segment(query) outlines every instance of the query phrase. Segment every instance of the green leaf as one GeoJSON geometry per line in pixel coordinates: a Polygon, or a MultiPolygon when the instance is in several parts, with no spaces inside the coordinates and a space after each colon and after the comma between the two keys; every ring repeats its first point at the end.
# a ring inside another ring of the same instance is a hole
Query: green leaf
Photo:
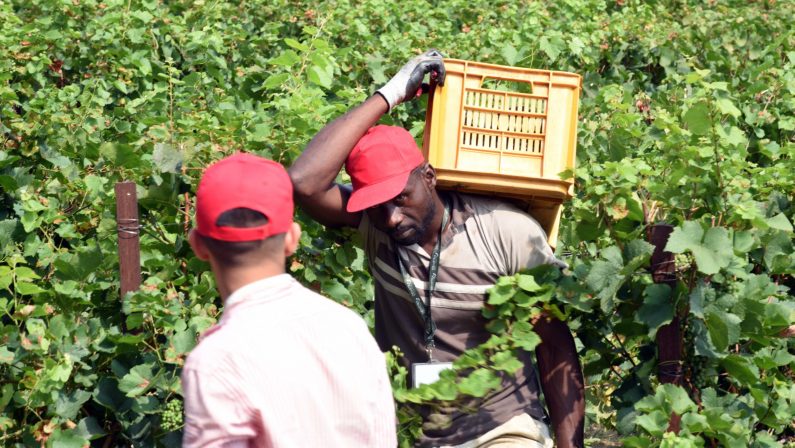
{"type": "Polygon", "coordinates": [[[151,63],[147,57],[145,52],[142,51],[137,53],[132,62],[139,70],[142,75],[146,77],[150,75],[152,71],[151,63]]]}
{"type": "Polygon", "coordinates": [[[84,403],[90,399],[92,394],[84,390],[77,389],[71,392],[62,391],[61,390],[55,403],[55,413],[59,416],[69,420],[74,420],[84,403]]]}
{"type": "Polygon", "coordinates": [[[309,51],[310,48],[306,45],[301,43],[294,39],[290,38],[285,38],[284,41],[287,45],[293,48],[303,52],[309,51]]]}
{"type": "Polygon", "coordinates": [[[274,58],[269,61],[270,63],[278,66],[289,67],[300,62],[301,59],[294,50],[287,50],[282,52],[278,57],[274,58]]]}
{"type": "Polygon", "coordinates": [[[646,287],[644,291],[644,301],[636,315],[636,321],[645,324],[649,329],[649,338],[654,339],[657,331],[660,327],[671,322],[673,318],[674,310],[671,289],[668,285],[662,284],[653,284],[646,287]]]}
{"type": "Polygon", "coordinates": [[[334,300],[339,303],[348,302],[352,302],[352,298],[351,294],[338,280],[334,279],[327,279],[322,282],[321,285],[322,290],[326,295],[334,300]]]}
{"type": "Polygon", "coordinates": [[[12,271],[10,267],[4,265],[0,265],[0,289],[5,289],[9,287],[13,281],[12,271]]]}
{"type": "Polygon", "coordinates": [[[551,36],[544,35],[540,40],[539,44],[539,48],[548,56],[551,61],[556,61],[561,52],[566,48],[566,43],[561,37],[557,36],[551,36]]]}
{"type": "Polygon", "coordinates": [[[688,251],[693,254],[699,271],[707,275],[715,274],[722,268],[729,266],[733,257],[732,243],[728,236],[728,231],[724,228],[710,227],[706,233],[698,222],[687,221],[680,227],[675,228],[669,239],[665,250],[674,253],[683,253],[688,251]]]}
{"type": "Polygon", "coordinates": [[[11,192],[15,191],[18,187],[16,180],[13,177],[6,175],[0,175],[0,187],[7,192],[11,192]]]}
{"type": "Polygon", "coordinates": [[[18,282],[16,285],[16,290],[19,294],[24,295],[37,295],[47,291],[46,290],[34,284],[29,283],[25,282],[18,282]]]}
{"type": "Polygon", "coordinates": [[[98,197],[104,194],[105,189],[105,185],[108,183],[108,179],[92,174],[88,174],[83,180],[85,184],[87,192],[91,193],[92,197],[98,197]]]}
{"type": "Polygon", "coordinates": [[[38,279],[41,277],[31,269],[27,267],[23,266],[17,266],[14,271],[18,281],[19,280],[23,280],[38,279]]]}
{"type": "Polygon", "coordinates": [[[325,88],[330,88],[333,80],[333,67],[329,66],[323,67],[316,65],[311,65],[307,71],[309,81],[325,88]]]}
{"type": "Polygon", "coordinates": [[[248,137],[248,141],[260,142],[264,142],[268,141],[271,135],[271,127],[266,124],[260,123],[255,125],[253,129],[250,133],[248,137]]]}
{"type": "Polygon", "coordinates": [[[733,246],[735,251],[742,254],[747,253],[754,247],[755,240],[754,233],[750,231],[734,231],[734,242],[733,246]]]}
{"type": "Polygon", "coordinates": [[[153,163],[160,173],[179,173],[183,162],[183,156],[181,152],[169,144],[163,143],[156,143],[154,146],[154,150],[152,156],[153,163]]]}
{"type": "Polygon", "coordinates": [[[75,431],[78,434],[82,437],[88,440],[94,440],[106,435],[106,434],[102,427],[98,424],[97,420],[93,417],[87,417],[82,419],[81,419],[75,431]]]}
{"type": "Polygon", "coordinates": [[[739,340],[741,319],[736,315],[712,308],[706,312],[706,321],[711,341],[717,350],[721,351],[725,351],[729,345],[736,343],[739,340]]]}
{"type": "Polygon", "coordinates": [[[507,44],[502,46],[501,50],[501,54],[505,60],[507,64],[512,66],[516,64],[518,56],[517,50],[511,44],[507,44]]]}
{"type": "Polygon", "coordinates": [[[710,289],[710,287],[702,282],[698,282],[689,295],[690,313],[696,317],[703,319],[704,317],[704,311],[706,291],[710,289]]]}
{"type": "Polygon", "coordinates": [[[515,323],[511,334],[517,347],[529,352],[532,352],[542,341],[539,335],[533,331],[532,326],[527,322],[521,321],[515,323]]]}
{"type": "Polygon", "coordinates": [[[128,145],[112,143],[105,143],[100,146],[99,151],[103,158],[112,165],[131,169],[140,166],[140,159],[133,149],[128,145]]]}
{"type": "Polygon", "coordinates": [[[687,412],[681,417],[682,428],[692,433],[700,433],[710,428],[709,427],[706,417],[702,415],[692,412],[687,412]]]}
{"type": "Polygon", "coordinates": [[[615,295],[626,280],[626,276],[621,274],[624,267],[621,252],[619,248],[615,246],[611,246],[604,250],[601,255],[604,261],[597,261],[593,263],[585,279],[587,286],[596,293],[600,301],[601,309],[605,312],[609,312],[612,308],[615,295]]]}
{"type": "Polygon", "coordinates": [[[665,395],[665,399],[670,403],[672,411],[680,415],[681,415],[689,411],[697,411],[698,409],[697,405],[693,402],[684,388],[671,384],[662,384],[660,387],[665,395]]]}
{"type": "Polygon", "coordinates": [[[793,232],[793,227],[787,217],[782,213],[780,213],[775,216],[766,220],[767,224],[772,228],[780,230],[787,232],[793,232]]]}
{"type": "Polygon", "coordinates": [[[709,110],[706,104],[700,101],[690,108],[684,115],[684,120],[691,132],[697,135],[703,135],[708,133],[712,126],[709,110]]]}
{"type": "Polygon", "coordinates": [[[143,313],[132,313],[127,316],[126,321],[127,328],[130,330],[140,328],[144,321],[145,321],[145,317],[143,313]]]}
{"type": "Polygon", "coordinates": [[[15,391],[15,387],[11,384],[4,384],[1,388],[2,392],[0,395],[0,412],[4,411],[13,398],[15,391]]]}
{"type": "Polygon", "coordinates": [[[513,374],[525,365],[517,359],[513,352],[507,351],[497,352],[491,359],[493,369],[507,372],[513,374]]]}
{"type": "Polygon", "coordinates": [[[493,305],[500,305],[509,301],[516,293],[516,289],[511,285],[503,285],[497,284],[496,286],[492,287],[488,290],[489,297],[488,298],[487,303],[493,305]]]}
{"type": "Polygon", "coordinates": [[[11,351],[8,350],[7,346],[3,345],[1,346],[0,347],[0,364],[8,364],[12,363],[15,357],[15,353],[11,351]]]}
{"type": "Polygon", "coordinates": [[[489,392],[497,388],[501,385],[500,379],[491,371],[487,369],[477,369],[466,377],[461,380],[459,384],[459,389],[461,393],[475,397],[483,397],[489,392]]]}
{"type": "Polygon", "coordinates": [[[119,384],[115,379],[104,377],[98,383],[93,395],[94,395],[94,401],[114,412],[121,413],[130,407],[133,401],[124,397],[119,389],[119,384]]]}
{"type": "Polygon", "coordinates": [[[717,108],[721,113],[733,116],[733,117],[737,118],[741,115],[741,111],[727,98],[718,98],[716,101],[717,108]]]}
{"type": "Polygon", "coordinates": [[[639,239],[635,239],[626,244],[624,251],[624,259],[630,262],[640,259],[647,260],[652,254],[654,250],[654,246],[647,242],[639,239]]]}
{"type": "Polygon", "coordinates": [[[263,88],[270,89],[276,87],[281,86],[286,83],[289,78],[290,80],[290,75],[287,73],[278,73],[280,74],[275,74],[268,77],[262,84],[263,88]]]}
{"type": "Polygon", "coordinates": [[[665,248],[665,251],[676,253],[683,253],[696,246],[700,246],[704,234],[704,230],[699,223],[691,221],[686,221],[681,227],[677,227],[670,236],[665,248]]]}
{"type": "Polygon", "coordinates": [[[523,290],[529,292],[536,292],[542,289],[542,287],[536,283],[535,278],[531,275],[523,274],[519,274],[517,281],[517,286],[523,290]]]}
{"type": "Polygon", "coordinates": [[[755,366],[751,360],[743,356],[731,354],[720,360],[721,364],[732,377],[744,385],[751,385],[756,384],[759,380],[759,369],[755,366]]]}
{"type": "Polygon", "coordinates": [[[574,36],[570,38],[568,45],[570,50],[572,54],[578,56],[582,54],[584,49],[586,48],[586,44],[578,36],[574,36]]]}
{"type": "Polygon", "coordinates": [[[196,344],[196,338],[194,333],[190,330],[184,330],[182,331],[178,331],[171,337],[171,341],[177,354],[181,354],[189,352],[196,344]]]}
{"type": "Polygon", "coordinates": [[[74,430],[63,430],[58,428],[50,435],[47,441],[48,445],[54,448],[82,448],[89,445],[89,441],[85,439],[74,430]]]}
{"type": "Polygon", "coordinates": [[[152,387],[152,381],[154,377],[154,366],[151,364],[141,364],[132,368],[119,382],[119,390],[125,393],[127,397],[135,397],[141,395],[152,387]]]}
{"type": "Polygon", "coordinates": [[[644,429],[652,435],[659,436],[667,429],[669,422],[669,416],[658,410],[657,410],[645,415],[641,415],[636,418],[636,424],[644,429]]]}

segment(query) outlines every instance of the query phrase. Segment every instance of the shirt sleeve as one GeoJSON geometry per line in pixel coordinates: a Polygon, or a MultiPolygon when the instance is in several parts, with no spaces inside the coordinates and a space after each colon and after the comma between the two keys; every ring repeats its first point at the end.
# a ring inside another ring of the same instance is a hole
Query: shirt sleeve
{"type": "Polygon", "coordinates": [[[221,372],[202,372],[186,366],[182,376],[182,383],[185,412],[185,423],[183,439],[183,447],[208,447],[218,448],[247,447],[251,439],[257,437],[257,431],[246,400],[231,383],[230,379],[221,372]]]}
{"type": "Polygon", "coordinates": [[[509,208],[502,208],[495,211],[494,218],[502,251],[505,255],[505,264],[507,268],[507,275],[511,275],[525,269],[529,269],[544,264],[549,264],[564,268],[568,265],[556,258],[548,243],[546,234],[538,222],[528,214],[517,209],[509,208]]]}

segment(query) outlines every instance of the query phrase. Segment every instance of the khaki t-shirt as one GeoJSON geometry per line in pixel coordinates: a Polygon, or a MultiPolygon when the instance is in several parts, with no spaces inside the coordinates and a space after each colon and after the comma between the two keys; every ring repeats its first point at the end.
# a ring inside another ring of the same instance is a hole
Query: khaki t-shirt
{"type": "MultiPolygon", "coordinates": [[[[481,312],[487,291],[500,277],[542,264],[563,265],[553,254],[543,230],[534,219],[511,204],[491,198],[449,192],[442,195],[451,205],[450,224],[443,235],[436,289],[431,301],[432,316],[436,324],[434,358],[440,361],[453,361],[464,351],[486,341],[491,334],[485,328],[486,321],[481,312]]],[[[419,362],[427,362],[423,333],[424,324],[403,282],[395,253],[397,249],[423,301],[426,296],[430,256],[420,245],[398,246],[383,232],[375,228],[365,212],[359,229],[363,236],[371,274],[375,280],[375,332],[380,348],[385,351],[396,345],[404,352],[406,366],[419,362]]],[[[457,444],[474,438],[525,412],[538,419],[544,419],[545,413],[539,401],[538,383],[530,354],[522,351],[521,358],[526,365],[513,376],[505,376],[501,391],[486,398],[475,413],[451,412],[452,426],[442,429],[425,428],[420,446],[431,446],[457,444]]]]}

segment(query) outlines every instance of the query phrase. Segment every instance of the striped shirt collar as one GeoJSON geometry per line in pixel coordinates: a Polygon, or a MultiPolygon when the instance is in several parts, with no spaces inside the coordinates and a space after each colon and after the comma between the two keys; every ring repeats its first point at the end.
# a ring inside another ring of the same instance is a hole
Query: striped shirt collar
{"type": "Polygon", "coordinates": [[[230,310],[240,304],[253,297],[257,297],[270,296],[274,298],[278,298],[279,294],[271,294],[274,292],[288,288],[295,280],[288,274],[284,273],[254,281],[239,288],[229,295],[224,304],[224,312],[221,320],[224,321],[230,310]]]}

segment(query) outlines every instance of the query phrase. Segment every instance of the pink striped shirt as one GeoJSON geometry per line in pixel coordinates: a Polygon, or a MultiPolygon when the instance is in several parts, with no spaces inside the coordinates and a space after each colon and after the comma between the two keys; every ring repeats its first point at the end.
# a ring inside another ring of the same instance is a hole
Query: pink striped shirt
{"type": "Polygon", "coordinates": [[[396,425],[394,404],[384,358],[360,316],[338,304],[305,288],[286,273],[249,284],[230,295],[219,323],[204,334],[200,343],[190,354],[182,374],[182,383],[185,405],[184,447],[396,447],[396,425]]]}

